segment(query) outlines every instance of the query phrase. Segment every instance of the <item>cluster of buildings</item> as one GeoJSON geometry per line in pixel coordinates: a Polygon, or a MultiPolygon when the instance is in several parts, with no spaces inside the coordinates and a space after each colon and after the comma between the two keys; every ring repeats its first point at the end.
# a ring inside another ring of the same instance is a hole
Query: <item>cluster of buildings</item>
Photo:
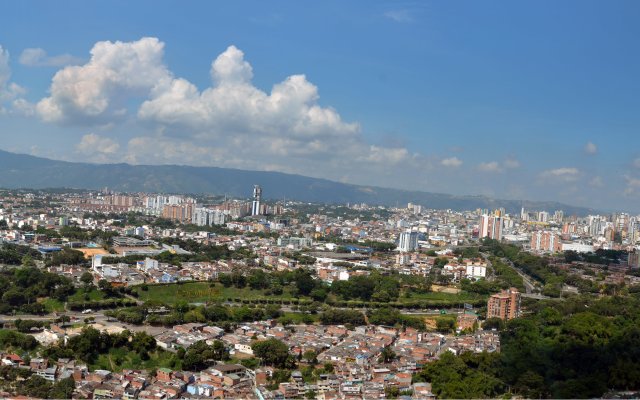
{"type": "Polygon", "coordinates": [[[133,266],[125,263],[109,264],[104,264],[102,255],[93,256],[91,271],[96,281],[104,279],[111,283],[114,286],[132,286],[145,283],[172,283],[190,281],[208,281],[217,279],[219,273],[227,273],[231,271],[233,263],[228,261],[220,260],[212,262],[187,262],[181,263],[180,267],[166,263],[162,263],[152,258],[147,257],[143,260],[136,262],[133,266]]]}
{"type": "MultiPolygon", "coordinates": [[[[70,359],[60,359],[56,361],[39,358],[31,359],[27,364],[18,354],[0,354],[0,361],[4,365],[28,370],[52,382],[71,377],[75,380],[74,398],[95,399],[135,399],[148,400],[190,398],[230,399],[239,398],[257,398],[255,394],[255,372],[240,365],[219,363],[201,372],[176,371],[166,368],[159,368],[154,375],[145,370],[124,370],[120,372],[99,369],[90,371],[87,366],[70,359]]],[[[9,393],[0,392],[1,397],[12,397],[9,393]]]]}
{"type": "MultiPolygon", "coordinates": [[[[491,267],[484,258],[468,258],[452,252],[452,247],[477,243],[478,239],[487,238],[521,244],[531,252],[554,253],[569,250],[584,252],[606,249],[627,250],[628,256],[621,265],[609,266],[605,278],[613,283],[630,281],[640,285],[640,280],[627,274],[628,268],[640,267],[640,253],[636,249],[640,236],[640,218],[623,214],[607,216],[567,217],[561,212],[525,212],[512,216],[503,209],[466,211],[433,210],[411,203],[405,208],[390,208],[360,204],[347,207],[310,205],[292,202],[269,207],[262,202],[262,187],[255,186],[252,201],[226,201],[213,205],[203,205],[191,197],[141,194],[132,195],[104,193],[60,195],[56,202],[40,209],[29,208],[29,196],[16,197],[12,207],[0,209],[0,238],[7,242],[31,245],[43,251],[55,251],[67,246],[80,249],[92,260],[91,270],[96,280],[105,279],[115,285],[131,285],[147,282],[169,283],[194,280],[212,280],[235,269],[264,268],[272,270],[289,270],[299,267],[301,254],[311,260],[306,267],[314,270],[319,278],[329,283],[371,273],[373,269],[427,277],[439,265],[438,274],[450,276],[452,281],[487,279],[491,267]],[[253,260],[243,260],[182,263],[180,267],[158,261],[154,257],[166,251],[178,254],[189,254],[183,248],[159,243],[160,238],[172,238],[226,246],[230,249],[247,248],[253,260]],[[200,226],[224,226],[232,232],[227,234],[152,226],[125,226],[116,219],[83,215],[87,211],[114,212],[132,211],[200,226]],[[107,252],[100,252],[102,245],[69,238],[53,239],[42,231],[57,230],[70,225],[87,230],[113,233],[112,250],[119,256],[136,255],[140,259],[134,264],[111,264],[102,262],[107,252]],[[373,252],[370,243],[388,243],[394,252],[373,252]],[[276,217],[287,206],[289,218],[276,217]]],[[[242,324],[229,333],[218,327],[197,323],[179,325],[155,335],[156,343],[168,351],[186,348],[198,341],[221,340],[234,356],[245,359],[254,356],[251,344],[256,340],[275,338],[284,341],[295,357],[311,350],[316,353],[319,364],[330,363],[333,371],[322,372],[313,383],[296,371],[276,388],[271,385],[274,369],[267,367],[248,369],[241,365],[220,363],[198,373],[161,369],[153,376],[144,371],[91,371],[71,360],[51,361],[33,358],[28,364],[15,354],[2,354],[0,358],[4,365],[28,369],[50,381],[74,376],[78,396],[88,398],[244,398],[273,399],[302,397],[310,392],[321,394],[325,399],[381,398],[389,387],[410,391],[418,398],[433,398],[429,384],[412,384],[411,375],[447,351],[457,354],[464,352],[500,351],[500,344],[497,332],[477,330],[477,316],[462,314],[456,319],[460,332],[471,332],[455,336],[378,326],[355,327],[311,325],[284,327],[269,321],[242,324]],[[388,362],[379,360],[383,349],[391,349],[396,356],[388,362]]],[[[487,302],[487,318],[512,319],[520,316],[520,292],[511,288],[490,296],[487,302]]],[[[598,265],[563,263],[558,260],[558,266],[585,279],[596,279],[602,268],[598,265]]],[[[51,271],[78,279],[86,269],[64,265],[50,267],[51,271]]],[[[57,340],[60,336],[42,336],[39,340],[57,340]]]]}
{"type": "MultiPolygon", "coordinates": [[[[0,210],[0,219],[6,226],[0,226],[0,239],[9,242],[30,245],[45,253],[59,251],[66,245],[84,252],[88,258],[106,253],[105,244],[99,241],[95,243],[69,238],[52,238],[44,232],[58,230],[69,225],[88,231],[101,231],[115,236],[110,250],[121,256],[138,255],[141,262],[147,257],[152,258],[165,251],[180,253],[181,249],[157,243],[165,237],[249,249],[256,258],[249,264],[282,270],[295,268],[301,264],[290,254],[300,252],[317,258],[313,268],[325,281],[344,280],[372,269],[394,270],[404,274],[425,276],[433,273],[434,260],[447,257],[448,263],[436,273],[450,276],[454,283],[464,278],[477,279],[487,278],[487,269],[482,260],[460,260],[445,249],[457,246],[476,245],[478,240],[484,237],[520,244],[532,252],[553,254],[564,251],[588,252],[600,249],[615,249],[629,252],[629,257],[620,261],[629,268],[640,267],[640,257],[635,257],[638,232],[638,217],[622,213],[608,216],[567,217],[561,210],[551,213],[543,211],[509,214],[505,209],[467,211],[433,210],[411,203],[405,208],[391,208],[361,204],[342,206],[304,204],[291,201],[273,206],[264,205],[262,187],[255,186],[252,201],[225,200],[218,203],[180,195],[136,194],[120,194],[107,191],[50,195],[30,194],[5,197],[13,205],[0,210]],[[168,219],[203,226],[202,232],[150,224],[126,226],[113,214],[102,216],[86,213],[90,211],[126,210],[168,219]],[[371,242],[387,243],[397,251],[388,254],[376,253],[366,244],[371,242]],[[227,228],[232,233],[217,236],[204,227],[213,225],[227,228]],[[274,215],[285,210],[287,216],[274,215]]],[[[107,267],[104,271],[95,271],[104,277],[133,285],[142,279],[152,282],[170,282],[215,276],[215,272],[208,267],[201,273],[195,270],[179,272],[174,266],[164,265],[143,275],[135,265],[107,267]]],[[[247,266],[246,262],[239,260],[235,267],[247,266]]],[[[632,276],[623,274],[626,282],[632,276]]]]}
{"type": "Polygon", "coordinates": [[[429,384],[412,384],[412,375],[447,351],[457,354],[464,352],[489,352],[500,351],[499,335],[492,331],[481,331],[457,336],[417,331],[412,328],[401,329],[379,326],[360,326],[350,330],[343,326],[295,325],[286,328],[270,320],[241,325],[229,333],[217,327],[195,323],[179,325],[155,336],[157,345],[173,352],[180,347],[185,348],[202,339],[208,343],[220,339],[235,357],[244,358],[254,356],[250,345],[257,340],[276,338],[284,342],[292,355],[299,359],[300,366],[315,365],[319,369],[330,363],[333,369],[317,374],[312,381],[304,380],[300,371],[293,371],[290,379],[273,388],[274,367],[262,366],[252,369],[240,365],[219,362],[200,372],[176,371],[160,367],[153,376],[149,371],[129,370],[118,372],[103,370],[90,371],[87,366],[70,359],[52,360],[33,358],[27,363],[15,353],[0,354],[0,360],[3,365],[19,368],[27,368],[51,382],[73,376],[76,386],[75,396],[82,398],[170,399],[175,398],[245,398],[268,399],[298,398],[312,392],[324,399],[381,398],[390,387],[403,391],[412,391],[414,399],[435,399],[429,384]],[[380,357],[385,348],[391,349],[394,355],[389,361],[380,357]],[[317,354],[316,360],[303,359],[299,356],[309,351],[317,354]]]}

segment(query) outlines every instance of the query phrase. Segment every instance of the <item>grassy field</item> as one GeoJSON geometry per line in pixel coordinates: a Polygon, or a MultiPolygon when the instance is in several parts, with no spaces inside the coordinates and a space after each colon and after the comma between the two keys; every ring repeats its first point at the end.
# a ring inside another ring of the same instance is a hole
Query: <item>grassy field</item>
{"type": "Polygon", "coordinates": [[[77,289],[75,293],[67,298],[70,303],[71,302],[94,301],[102,300],[105,298],[104,293],[95,288],[88,293],[81,289],[77,289]]]}
{"type": "Polygon", "coordinates": [[[285,322],[285,321],[289,324],[308,324],[315,323],[319,321],[319,315],[317,314],[304,313],[294,312],[287,312],[277,319],[281,322],[285,322]]]}
{"type": "Polygon", "coordinates": [[[453,302],[458,301],[481,300],[487,297],[473,293],[469,293],[463,291],[457,294],[441,292],[417,293],[412,293],[411,297],[407,298],[402,296],[401,297],[400,301],[407,300],[407,301],[420,300],[452,301],[453,302]]]}
{"type": "MultiPolygon", "coordinates": [[[[102,300],[105,298],[103,293],[97,289],[94,288],[93,290],[87,293],[82,289],[77,289],[75,293],[67,298],[67,302],[80,302],[89,300],[94,301],[102,300]]],[[[65,309],[64,303],[58,300],[51,298],[47,298],[40,301],[45,307],[48,312],[63,312],[65,309]]]]}
{"type": "Polygon", "coordinates": [[[180,369],[180,365],[173,365],[174,360],[171,352],[158,350],[149,354],[150,358],[147,360],[142,360],[136,352],[129,351],[124,348],[113,348],[106,354],[101,354],[95,362],[89,366],[91,370],[102,369],[110,370],[118,373],[124,369],[145,369],[164,368],[180,369]]]}
{"type": "Polygon", "coordinates": [[[160,285],[148,285],[148,290],[144,291],[139,287],[135,288],[139,296],[138,298],[143,301],[157,301],[170,304],[180,301],[195,302],[220,301],[225,301],[229,298],[234,299],[259,299],[263,298],[274,299],[292,299],[291,294],[286,290],[280,295],[266,295],[264,290],[254,290],[248,287],[239,289],[235,287],[225,287],[217,282],[212,288],[209,282],[189,282],[191,283],[160,285]]]}
{"type": "Polygon", "coordinates": [[[43,299],[42,303],[47,311],[51,313],[52,312],[60,312],[64,311],[64,303],[52,298],[48,298],[44,300],[43,299]]]}

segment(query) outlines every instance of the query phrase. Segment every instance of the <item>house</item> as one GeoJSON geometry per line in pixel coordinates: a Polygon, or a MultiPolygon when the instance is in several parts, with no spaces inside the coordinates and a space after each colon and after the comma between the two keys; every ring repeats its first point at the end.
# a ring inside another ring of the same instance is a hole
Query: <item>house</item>
{"type": "Polygon", "coordinates": [[[58,369],[55,365],[45,369],[39,369],[35,371],[37,375],[42,377],[47,380],[51,381],[55,381],[56,378],[57,368],[58,369]]]}
{"type": "Polygon", "coordinates": [[[167,368],[159,368],[157,371],[156,377],[158,381],[163,382],[167,382],[171,381],[172,377],[172,370],[171,370],[167,368]]]}
{"type": "Polygon", "coordinates": [[[164,273],[163,273],[159,280],[159,282],[164,283],[173,283],[177,282],[177,277],[166,272],[164,273]]]}
{"type": "Polygon", "coordinates": [[[7,354],[2,357],[2,364],[14,367],[22,366],[25,365],[25,364],[21,357],[16,354],[7,354]]]}
{"type": "Polygon", "coordinates": [[[431,392],[431,383],[413,383],[413,398],[421,400],[435,400],[435,395],[431,392]]]}

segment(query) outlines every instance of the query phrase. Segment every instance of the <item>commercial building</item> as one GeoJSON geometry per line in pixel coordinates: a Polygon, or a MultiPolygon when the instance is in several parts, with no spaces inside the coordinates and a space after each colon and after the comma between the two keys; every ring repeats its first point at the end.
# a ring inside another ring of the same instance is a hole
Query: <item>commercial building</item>
{"type": "Polygon", "coordinates": [[[295,249],[300,249],[306,247],[310,247],[313,243],[310,238],[300,237],[279,237],[277,240],[277,245],[281,247],[291,247],[295,249]]]}

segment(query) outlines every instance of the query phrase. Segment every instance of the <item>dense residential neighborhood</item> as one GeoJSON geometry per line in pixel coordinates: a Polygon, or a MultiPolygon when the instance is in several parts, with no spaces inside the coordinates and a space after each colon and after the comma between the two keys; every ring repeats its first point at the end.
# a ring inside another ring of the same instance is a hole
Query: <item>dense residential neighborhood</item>
{"type": "MultiPolygon", "coordinates": [[[[265,201],[257,185],[252,199],[92,191],[6,191],[1,193],[0,228],[3,291],[0,320],[1,396],[154,399],[186,398],[331,399],[412,397],[419,400],[465,394],[443,386],[432,366],[472,357],[500,357],[503,350],[501,337],[544,304],[558,308],[589,295],[594,299],[618,292],[635,293],[639,279],[636,247],[640,218],[626,214],[603,216],[566,216],[561,212],[526,212],[512,215],[503,210],[454,211],[429,209],[415,203],[397,209],[363,204],[331,205],[265,201]]],[[[507,386],[490,378],[478,397],[500,393],[507,386]]],[[[545,389],[515,386],[519,394],[546,394],[545,389]]]]}

